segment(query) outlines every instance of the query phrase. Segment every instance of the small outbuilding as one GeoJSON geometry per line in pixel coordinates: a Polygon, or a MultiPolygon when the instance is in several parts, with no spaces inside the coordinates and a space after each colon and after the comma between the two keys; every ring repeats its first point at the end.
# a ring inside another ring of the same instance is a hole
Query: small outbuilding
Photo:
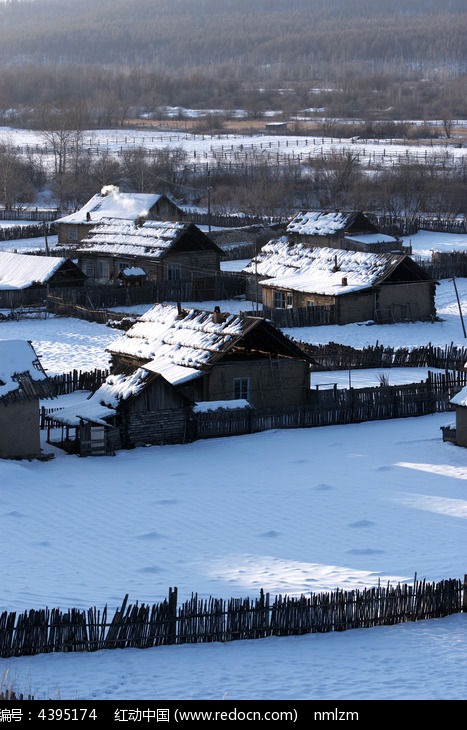
{"type": "Polygon", "coordinates": [[[341,211],[312,210],[308,211],[301,211],[293,217],[287,226],[286,231],[289,240],[299,242],[312,247],[328,247],[351,250],[381,253],[387,252],[402,251],[403,247],[401,240],[393,236],[382,233],[366,214],[361,211],[341,211]]]}
{"type": "Polygon", "coordinates": [[[450,402],[455,408],[455,425],[450,424],[442,427],[443,441],[451,442],[459,446],[467,447],[467,387],[463,387],[456,395],[451,398],[450,402]]]}
{"type": "Polygon", "coordinates": [[[84,286],[86,276],[79,267],[69,258],[5,252],[0,252],[0,306],[5,307],[15,306],[19,304],[29,304],[42,302],[49,290],[63,288],[84,286]]]}
{"type": "Polygon", "coordinates": [[[161,376],[142,368],[138,368],[132,372],[109,375],[101,386],[89,397],[68,406],[55,408],[46,418],[47,426],[47,440],[71,452],[85,456],[110,455],[119,449],[151,444],[184,443],[187,439],[187,431],[189,424],[189,413],[192,403],[161,376]]]}
{"type": "Polygon", "coordinates": [[[40,398],[48,395],[48,378],[31,343],[24,340],[0,340],[0,458],[21,459],[39,458],[41,454],[40,431],[40,398]]]}

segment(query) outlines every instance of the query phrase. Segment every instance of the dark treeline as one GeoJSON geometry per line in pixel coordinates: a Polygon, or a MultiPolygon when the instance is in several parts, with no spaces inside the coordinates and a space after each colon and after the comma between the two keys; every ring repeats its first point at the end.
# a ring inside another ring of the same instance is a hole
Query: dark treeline
{"type": "Polygon", "coordinates": [[[298,67],[304,63],[364,61],[380,66],[396,61],[420,66],[428,62],[458,64],[465,52],[465,3],[461,0],[407,0],[402,4],[395,0],[293,0],[286,4],[277,0],[184,0],[101,0],[36,0],[32,2],[6,3],[1,12],[1,53],[4,59],[16,62],[25,58],[42,61],[45,57],[54,62],[136,65],[147,65],[178,69],[217,65],[241,60],[254,66],[271,64],[298,67]]]}
{"type": "Polygon", "coordinates": [[[0,85],[0,112],[15,109],[28,124],[44,109],[78,104],[90,123],[103,126],[118,122],[130,112],[155,110],[164,105],[233,108],[243,107],[255,115],[272,107],[289,113],[301,109],[325,107],[329,115],[397,118],[412,117],[467,116],[465,95],[467,11],[464,0],[408,0],[402,4],[393,0],[290,0],[286,7],[277,0],[144,0],[102,0],[98,4],[89,0],[27,0],[0,4],[0,58],[3,64],[0,85]]]}

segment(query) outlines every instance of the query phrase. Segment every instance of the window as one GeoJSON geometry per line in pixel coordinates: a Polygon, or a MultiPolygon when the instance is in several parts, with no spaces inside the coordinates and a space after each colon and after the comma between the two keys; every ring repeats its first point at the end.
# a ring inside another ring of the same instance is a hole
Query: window
{"type": "Polygon", "coordinates": [[[75,242],[78,241],[78,235],[77,228],[73,226],[68,229],[67,234],[67,241],[71,242],[75,242]]]}
{"type": "Polygon", "coordinates": [[[86,276],[90,278],[94,278],[95,274],[95,268],[93,264],[86,264],[85,267],[85,272],[86,276]]]}
{"type": "Polygon", "coordinates": [[[293,296],[291,292],[282,291],[278,290],[274,290],[274,308],[279,309],[293,307],[293,296]]]}
{"type": "Polygon", "coordinates": [[[167,265],[167,277],[168,281],[180,281],[182,277],[181,274],[181,265],[176,263],[172,263],[167,265]]]}
{"type": "Polygon", "coordinates": [[[240,399],[249,400],[250,382],[250,378],[233,378],[233,399],[240,399]]]}
{"type": "Polygon", "coordinates": [[[98,261],[97,267],[98,271],[98,278],[108,278],[109,276],[109,266],[108,262],[104,261],[98,261]]]}
{"type": "Polygon", "coordinates": [[[311,308],[316,306],[316,301],[314,300],[307,300],[306,306],[308,307],[306,308],[311,308]]]}

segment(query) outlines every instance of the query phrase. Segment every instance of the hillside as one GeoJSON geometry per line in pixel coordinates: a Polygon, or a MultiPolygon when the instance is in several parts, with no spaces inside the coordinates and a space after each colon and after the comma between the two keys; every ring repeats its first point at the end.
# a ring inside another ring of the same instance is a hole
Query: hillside
{"type": "Polygon", "coordinates": [[[245,0],[156,0],[134,0],[130,3],[123,0],[102,0],[97,4],[88,0],[36,0],[32,2],[5,3],[1,15],[0,45],[2,58],[16,63],[25,59],[62,63],[70,62],[121,65],[144,64],[163,68],[206,67],[227,63],[262,65],[286,65],[297,71],[299,65],[357,61],[383,66],[389,63],[426,65],[444,63],[460,68],[464,50],[466,5],[458,0],[448,2],[415,0],[406,3],[357,0],[351,3],[344,0],[292,0],[286,6],[277,0],[258,0],[253,4],[245,0]]]}
{"type": "Polygon", "coordinates": [[[23,104],[56,104],[71,98],[96,103],[98,88],[123,99],[127,105],[157,106],[161,104],[243,106],[253,110],[261,108],[261,99],[289,110],[326,104],[332,114],[355,115],[375,104],[380,113],[390,108],[394,114],[445,109],[447,99],[455,117],[466,114],[462,93],[456,82],[466,73],[465,37],[467,28],[467,11],[462,0],[411,0],[405,3],[359,0],[349,3],[344,0],[292,0],[286,6],[276,0],[258,0],[253,4],[244,0],[135,0],[130,3],[120,0],[74,0],[26,0],[0,4],[0,58],[5,69],[0,85],[0,109],[23,104]]]}

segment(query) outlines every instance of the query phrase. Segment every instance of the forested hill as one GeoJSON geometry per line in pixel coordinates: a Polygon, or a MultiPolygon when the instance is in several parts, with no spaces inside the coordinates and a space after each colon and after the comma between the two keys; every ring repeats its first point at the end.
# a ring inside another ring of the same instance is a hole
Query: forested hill
{"type": "Polygon", "coordinates": [[[7,0],[0,4],[0,57],[3,64],[39,63],[44,64],[78,63],[177,70],[202,69],[234,64],[239,72],[259,77],[267,69],[281,67],[281,78],[289,77],[297,80],[326,65],[361,62],[375,70],[394,65],[432,69],[447,65],[454,74],[465,71],[466,62],[467,8],[464,0],[344,0],[231,0],[67,0],[7,0]]]}

